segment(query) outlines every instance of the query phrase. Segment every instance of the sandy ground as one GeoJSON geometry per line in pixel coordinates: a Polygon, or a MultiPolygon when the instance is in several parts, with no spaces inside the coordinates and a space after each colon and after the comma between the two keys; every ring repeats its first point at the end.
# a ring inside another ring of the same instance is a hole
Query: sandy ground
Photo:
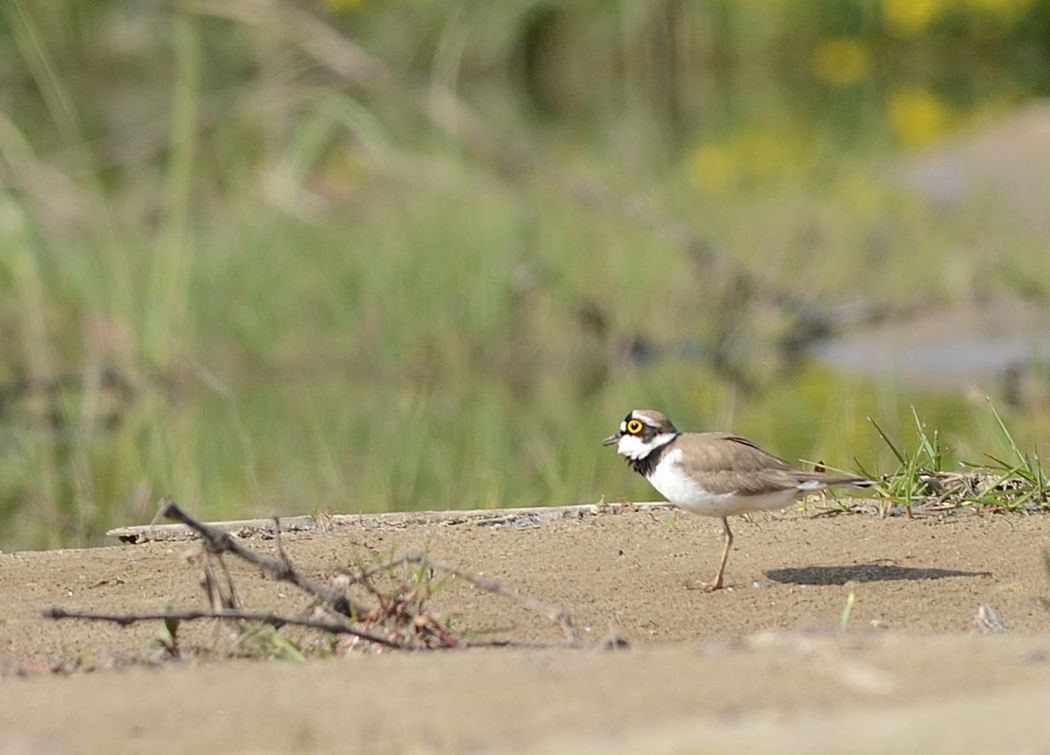
{"type": "MultiPolygon", "coordinates": [[[[237,752],[735,752],[750,749],[790,752],[1050,752],[1050,618],[1038,600],[1050,591],[1041,558],[1050,538],[1046,516],[960,514],[909,521],[858,515],[769,514],[736,523],[737,544],[728,568],[729,590],[713,594],[684,589],[686,581],[711,575],[721,546],[716,522],[669,509],[491,526],[477,521],[404,523],[375,518],[325,534],[287,535],[285,549],[299,568],[323,579],[342,566],[418,549],[570,611],[582,644],[564,649],[560,629],[517,605],[457,582],[439,595],[435,608],[456,613],[458,630],[527,644],[531,647],[351,656],[305,662],[222,659],[216,648],[229,649],[229,635],[202,624],[180,633],[190,661],[160,661],[156,624],[122,628],[79,621],[55,622],[40,617],[47,606],[125,612],[202,606],[197,568],[186,559],[192,542],[158,542],[83,550],[0,554],[0,753],[237,752]],[[997,609],[1009,633],[984,637],[974,629],[974,616],[982,604],[997,609]],[[630,643],[626,650],[598,650],[612,628],[630,643]],[[847,631],[838,626],[850,593],[855,601],[847,631]]],[[[233,568],[244,604],[288,612],[304,604],[287,587],[265,580],[247,567],[233,568]]],[[[250,537],[244,544],[272,553],[274,541],[250,537]]]]}

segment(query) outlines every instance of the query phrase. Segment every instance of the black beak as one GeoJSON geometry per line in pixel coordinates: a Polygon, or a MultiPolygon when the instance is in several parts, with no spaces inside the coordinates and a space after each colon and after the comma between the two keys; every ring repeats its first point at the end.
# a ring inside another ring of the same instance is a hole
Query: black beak
{"type": "Polygon", "coordinates": [[[602,442],[602,446],[607,446],[616,445],[622,436],[623,435],[618,432],[605,438],[602,442]]]}

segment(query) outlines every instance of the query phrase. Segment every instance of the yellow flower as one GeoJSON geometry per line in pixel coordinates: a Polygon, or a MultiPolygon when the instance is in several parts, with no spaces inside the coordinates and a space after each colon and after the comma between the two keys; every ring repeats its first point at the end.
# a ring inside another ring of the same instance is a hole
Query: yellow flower
{"type": "Polygon", "coordinates": [[[927,145],[941,138],[948,130],[950,118],[949,110],[937,97],[927,90],[917,87],[906,87],[897,90],[891,94],[888,104],[888,114],[893,131],[899,140],[905,145],[914,147],[927,145]]]}
{"type": "Polygon", "coordinates": [[[724,192],[733,186],[737,177],[737,166],[733,155],[723,147],[712,143],[708,143],[695,148],[689,158],[688,165],[689,175],[694,185],[703,190],[712,193],[724,192]]]}
{"type": "Polygon", "coordinates": [[[901,36],[908,36],[915,35],[923,31],[941,12],[944,8],[944,0],[883,0],[881,8],[884,21],[890,30],[901,36]]]}
{"type": "Polygon", "coordinates": [[[813,51],[810,58],[810,68],[816,78],[830,85],[842,87],[853,85],[865,77],[870,70],[870,54],[866,45],[860,40],[850,37],[834,37],[821,41],[813,51]]]}

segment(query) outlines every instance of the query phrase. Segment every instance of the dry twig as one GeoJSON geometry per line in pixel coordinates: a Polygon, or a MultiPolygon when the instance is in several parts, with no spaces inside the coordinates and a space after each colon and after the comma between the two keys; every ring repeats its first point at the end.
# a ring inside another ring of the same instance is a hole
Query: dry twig
{"type": "Polygon", "coordinates": [[[339,621],[287,616],[270,612],[246,609],[224,609],[220,610],[194,609],[170,610],[152,613],[129,614],[71,611],[57,607],[52,607],[44,612],[44,617],[56,620],[78,619],[109,622],[124,626],[147,621],[191,621],[212,619],[253,621],[279,628],[286,625],[310,628],[334,634],[350,635],[380,645],[396,649],[413,649],[399,642],[365,631],[357,629],[339,621]]]}
{"type": "Polygon", "coordinates": [[[264,572],[278,580],[288,582],[317,599],[324,605],[329,606],[339,615],[353,617],[368,613],[369,608],[354,603],[339,589],[301,575],[286,561],[278,560],[245,548],[227,531],[198,522],[181,510],[172,498],[162,498],[160,511],[164,517],[183,524],[201,535],[206,548],[213,553],[228,552],[260,568],[264,572]]]}
{"type": "Polygon", "coordinates": [[[202,585],[209,603],[209,609],[176,609],[160,612],[122,614],[75,611],[54,607],[44,612],[45,618],[105,621],[125,626],[144,621],[163,620],[172,635],[170,651],[174,657],[178,655],[174,628],[179,622],[210,619],[260,622],[278,628],[285,625],[299,626],[355,638],[346,646],[351,649],[359,640],[394,649],[447,648],[461,647],[460,641],[424,606],[430,595],[429,579],[414,587],[404,582],[392,593],[380,591],[369,581],[372,576],[408,564],[418,564],[428,569],[439,570],[488,592],[513,601],[548,618],[561,628],[570,644],[576,643],[569,614],[562,609],[514,591],[493,580],[469,573],[449,564],[432,561],[424,554],[412,553],[340,578],[330,585],[307,578],[297,572],[284,549],[280,534],[280,521],[274,518],[277,559],[246,549],[226,530],[199,522],[182,511],[170,497],[160,502],[160,515],[184,525],[201,536],[204,554],[202,585]],[[267,575],[292,584],[314,599],[316,607],[332,615],[326,619],[245,609],[238,607],[233,580],[221,556],[230,553],[258,567],[267,575]],[[352,601],[345,590],[355,583],[370,591],[377,605],[373,607],[352,601]],[[216,576],[214,562],[218,562],[223,578],[216,576]],[[384,635],[369,631],[369,627],[382,628],[384,635]]]}

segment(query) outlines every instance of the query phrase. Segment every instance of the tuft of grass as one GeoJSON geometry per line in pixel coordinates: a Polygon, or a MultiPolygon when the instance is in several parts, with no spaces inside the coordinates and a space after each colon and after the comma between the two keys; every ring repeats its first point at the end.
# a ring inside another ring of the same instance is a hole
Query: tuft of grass
{"type": "Polygon", "coordinates": [[[1006,454],[984,453],[986,463],[961,462],[968,471],[964,479],[970,479],[972,489],[964,502],[986,507],[1012,511],[1050,508],[1050,486],[1037,448],[1030,452],[1023,451],[991,399],[987,399],[988,406],[994,421],[999,443],[1007,450],[1006,454]]]}
{"type": "Polygon", "coordinates": [[[1000,477],[992,489],[999,494],[994,502],[1009,509],[1019,509],[1033,504],[1038,507],[1046,507],[1050,502],[1050,487],[1037,447],[1030,453],[1022,450],[989,397],[987,402],[1003,441],[1009,447],[1013,460],[1005,460],[991,454],[986,454],[987,459],[992,462],[991,469],[999,473],[1000,477]]]}
{"type": "Polygon", "coordinates": [[[1022,450],[990,398],[988,404],[1000,441],[1009,451],[1005,456],[985,452],[987,463],[982,464],[960,461],[960,470],[947,469],[946,464],[951,451],[943,442],[937,430],[930,431],[912,406],[911,411],[916,432],[914,450],[897,442],[873,419],[869,418],[880,438],[899,464],[893,472],[875,477],[858,465],[861,473],[877,481],[876,492],[891,503],[902,505],[910,518],[915,504],[944,508],[968,505],[1007,510],[1050,509],[1050,486],[1037,449],[1030,453],[1022,450]]]}
{"type": "Polygon", "coordinates": [[[929,480],[943,471],[949,451],[937,430],[929,431],[925,422],[920,418],[916,409],[912,405],[911,412],[916,434],[915,449],[910,450],[902,444],[895,442],[877,421],[871,417],[867,418],[899,464],[895,471],[877,478],[860,467],[861,474],[876,481],[875,491],[885,500],[903,506],[908,517],[912,516],[914,503],[920,502],[934,493],[929,480]]]}

